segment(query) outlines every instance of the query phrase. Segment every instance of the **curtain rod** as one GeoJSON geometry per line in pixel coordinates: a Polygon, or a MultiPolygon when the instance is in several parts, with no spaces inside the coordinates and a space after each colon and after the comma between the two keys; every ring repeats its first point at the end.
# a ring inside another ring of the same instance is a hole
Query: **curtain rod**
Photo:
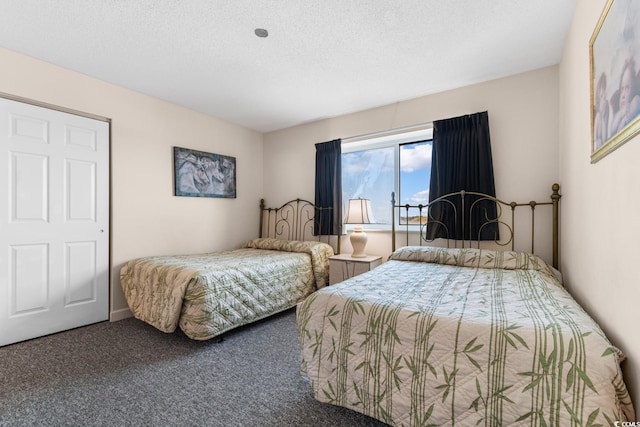
{"type": "Polygon", "coordinates": [[[433,126],[433,122],[426,122],[382,131],[377,131],[358,135],[345,138],[342,138],[342,142],[354,142],[362,140],[369,139],[376,137],[389,136],[405,132],[421,130],[429,128],[433,126]]]}

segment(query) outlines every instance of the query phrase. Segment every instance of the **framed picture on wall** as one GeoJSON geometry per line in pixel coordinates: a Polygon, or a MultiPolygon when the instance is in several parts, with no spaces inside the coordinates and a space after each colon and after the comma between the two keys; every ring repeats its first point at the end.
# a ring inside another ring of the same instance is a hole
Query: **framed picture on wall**
{"type": "Polygon", "coordinates": [[[638,66],[640,62],[640,3],[636,0],[608,0],[591,38],[589,46],[591,73],[591,163],[596,162],[629,140],[640,131],[640,75],[638,66]]]}
{"type": "Polygon", "coordinates": [[[229,198],[236,198],[236,159],[232,157],[178,147],[174,147],[174,196],[229,198]]]}

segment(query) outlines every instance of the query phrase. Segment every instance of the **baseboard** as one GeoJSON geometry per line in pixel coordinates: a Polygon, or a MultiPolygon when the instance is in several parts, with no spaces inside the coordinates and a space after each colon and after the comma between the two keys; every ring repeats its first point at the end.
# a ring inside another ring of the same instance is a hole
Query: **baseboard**
{"type": "Polygon", "coordinates": [[[113,311],[110,314],[110,321],[113,322],[125,319],[133,316],[133,315],[129,308],[124,308],[126,309],[121,309],[113,311]]]}

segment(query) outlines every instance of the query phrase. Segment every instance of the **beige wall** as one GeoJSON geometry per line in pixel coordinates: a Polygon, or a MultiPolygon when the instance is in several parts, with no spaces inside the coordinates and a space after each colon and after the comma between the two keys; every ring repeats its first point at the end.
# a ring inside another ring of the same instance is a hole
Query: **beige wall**
{"type": "Polygon", "coordinates": [[[262,196],[262,134],[117,86],[0,48],[0,92],[104,117],[111,119],[111,307],[112,319],[128,315],[127,305],[120,288],[119,271],[124,262],[135,257],[160,254],[196,253],[230,248],[258,235],[258,201],[262,196]],[[237,157],[237,199],[173,197],[173,182],[172,149],[173,145],[237,157]]]}
{"type": "Polygon", "coordinates": [[[590,164],[590,103],[589,42],[605,4],[605,0],[577,2],[576,10],[560,67],[560,167],[563,190],[561,231],[562,239],[562,267],[567,287],[588,312],[597,320],[613,343],[625,353],[628,359],[622,366],[634,400],[637,414],[640,409],[640,334],[637,327],[640,298],[640,272],[638,265],[640,254],[637,243],[640,239],[640,226],[638,220],[640,208],[640,137],[636,137],[595,164],[590,164]]]}
{"type": "MultiPolygon", "coordinates": [[[[590,163],[589,67],[588,42],[606,1],[578,2],[561,65],[340,117],[328,119],[263,135],[256,132],[0,48],[0,92],[111,118],[112,220],[112,273],[111,311],[117,317],[126,315],[126,305],[119,287],[118,270],[126,260],[143,255],[199,252],[229,248],[257,235],[257,200],[263,195],[271,206],[297,196],[313,200],[315,143],[421,123],[485,110],[489,111],[497,191],[502,198],[546,199],[552,182],[562,183],[561,265],[568,288],[611,338],[629,357],[623,366],[636,406],[640,409],[640,342],[637,331],[637,305],[640,300],[640,274],[636,266],[640,233],[637,219],[640,206],[640,136],[595,164],[590,163]],[[238,199],[179,198],[172,195],[172,147],[177,145],[237,157],[238,199]]],[[[368,251],[386,256],[391,249],[387,233],[372,233],[368,251]]],[[[344,240],[345,251],[349,250],[348,240],[344,240]]]]}
{"type": "MultiPolygon", "coordinates": [[[[549,200],[552,184],[558,181],[558,67],[554,66],[514,76],[398,103],[357,113],[324,120],[266,134],[264,140],[265,198],[278,204],[294,197],[303,197],[314,200],[315,143],[397,128],[487,110],[489,115],[497,193],[500,198],[510,201],[549,200]]],[[[367,252],[385,257],[391,252],[390,234],[370,232],[367,252]]],[[[551,234],[547,234],[545,243],[536,242],[546,260],[551,258],[550,243],[551,234]]],[[[349,239],[343,239],[343,250],[350,251],[349,239]]]]}

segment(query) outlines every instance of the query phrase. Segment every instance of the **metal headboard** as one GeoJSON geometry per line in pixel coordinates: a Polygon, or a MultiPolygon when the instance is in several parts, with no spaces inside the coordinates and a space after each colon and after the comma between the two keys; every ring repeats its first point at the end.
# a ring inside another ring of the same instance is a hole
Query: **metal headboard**
{"type": "MultiPolygon", "coordinates": [[[[516,221],[515,210],[520,207],[529,206],[531,213],[531,252],[535,253],[535,208],[539,206],[552,205],[552,265],[558,269],[559,245],[559,201],[561,197],[558,184],[553,184],[549,202],[541,202],[531,201],[527,203],[506,202],[490,195],[480,193],[461,191],[444,195],[425,205],[396,205],[395,193],[392,193],[392,250],[396,250],[396,208],[400,216],[403,211],[408,219],[410,209],[418,209],[420,235],[419,242],[420,246],[425,242],[432,242],[436,239],[427,239],[427,222],[432,221],[445,225],[432,215],[432,209],[440,204],[446,204],[453,211],[453,215],[458,215],[457,206],[461,207],[461,219],[463,240],[455,240],[444,237],[448,248],[451,244],[455,247],[480,247],[478,236],[471,236],[472,224],[472,215],[467,220],[464,216],[467,209],[465,209],[466,196],[474,196],[468,208],[471,213],[482,201],[494,201],[498,212],[495,218],[485,217],[483,221],[479,226],[480,231],[489,224],[496,224],[501,226],[502,238],[492,242],[500,246],[509,246],[512,251],[515,247],[515,231],[516,221]],[[503,218],[503,211],[511,211],[511,219],[503,218]],[[506,230],[506,239],[504,234],[506,230]]],[[[414,229],[407,219],[405,227],[406,231],[406,244],[409,245],[409,231],[414,229]]],[[[445,226],[441,228],[448,234],[449,230],[445,226]]],[[[457,235],[460,230],[455,230],[457,235]]]]}
{"type": "Polygon", "coordinates": [[[318,207],[309,201],[298,198],[289,201],[276,208],[266,208],[264,199],[260,199],[260,223],[259,236],[263,238],[274,238],[287,240],[308,241],[322,241],[331,245],[338,254],[340,250],[340,241],[339,236],[318,235],[314,235],[314,226],[317,224],[320,229],[322,228],[322,211],[331,211],[332,207],[318,207]]]}

